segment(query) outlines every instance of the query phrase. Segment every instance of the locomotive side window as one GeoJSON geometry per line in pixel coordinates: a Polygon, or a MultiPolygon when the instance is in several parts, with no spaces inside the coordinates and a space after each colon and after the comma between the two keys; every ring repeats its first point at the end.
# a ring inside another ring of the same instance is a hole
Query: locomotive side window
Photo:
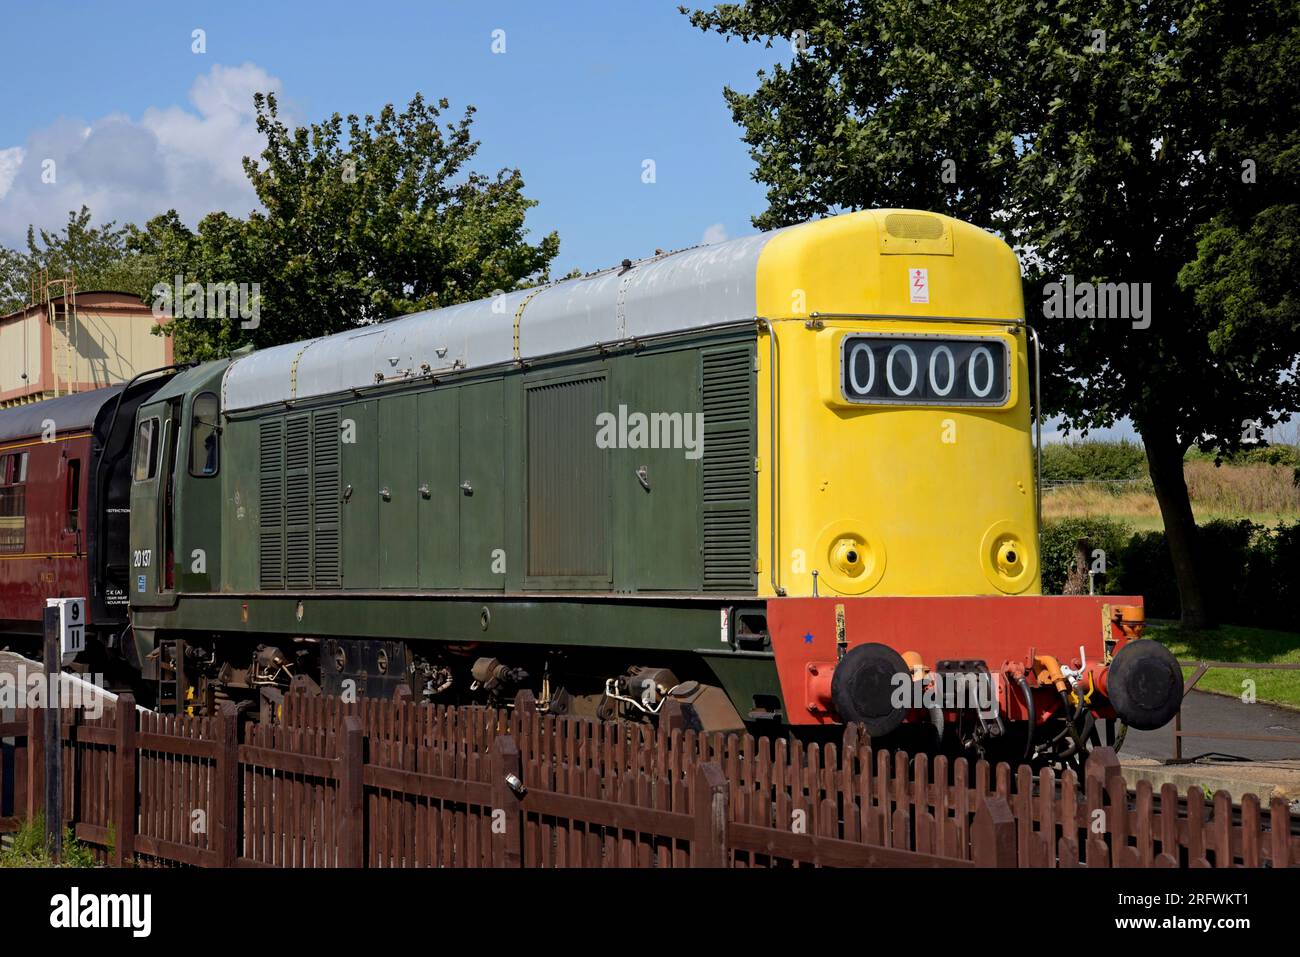
{"type": "Polygon", "coordinates": [[[21,554],[25,549],[26,495],[27,452],[0,456],[0,553],[21,554]]]}
{"type": "Polygon", "coordinates": [[[190,475],[197,477],[209,477],[217,474],[219,466],[219,400],[215,393],[205,392],[195,398],[192,405],[189,453],[190,457],[190,475]]]}
{"type": "Polygon", "coordinates": [[[841,366],[841,384],[844,397],[853,403],[953,406],[1003,406],[1009,398],[1009,352],[1004,340],[992,337],[943,337],[859,334],[845,336],[842,343],[841,366]]]}
{"type": "Polygon", "coordinates": [[[156,474],[158,453],[157,445],[158,419],[152,418],[140,423],[136,441],[134,475],[135,482],[144,482],[153,479],[156,474]]]}

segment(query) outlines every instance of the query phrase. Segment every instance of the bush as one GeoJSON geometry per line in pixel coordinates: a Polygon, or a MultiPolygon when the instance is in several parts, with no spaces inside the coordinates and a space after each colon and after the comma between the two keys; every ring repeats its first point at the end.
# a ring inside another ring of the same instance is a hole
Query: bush
{"type": "Polygon", "coordinates": [[[1194,446],[1186,454],[1186,461],[1219,461],[1226,464],[1237,465],[1274,465],[1295,468],[1300,467],[1300,447],[1282,443],[1266,445],[1253,445],[1245,447],[1230,455],[1217,454],[1213,452],[1205,452],[1194,446]]]}
{"type": "Polygon", "coordinates": [[[1045,522],[1043,526],[1042,574],[1043,592],[1051,594],[1061,594],[1068,574],[1075,562],[1075,542],[1082,538],[1088,539],[1093,550],[1100,549],[1105,552],[1106,576],[1095,579],[1094,586],[1098,592],[1113,593],[1126,543],[1132,530],[1126,523],[1113,519],[1097,517],[1059,519],[1045,522]]]}
{"type": "MultiPolygon", "coordinates": [[[[1244,519],[1211,521],[1199,527],[1198,538],[1207,601],[1211,615],[1222,623],[1300,631],[1300,523],[1269,528],[1244,519]]],[[[1133,533],[1125,523],[1108,518],[1067,518],[1043,523],[1042,584],[1044,594],[1061,594],[1075,558],[1075,541],[1087,537],[1093,548],[1106,552],[1107,575],[1094,581],[1097,593],[1143,596],[1148,618],[1179,619],[1181,608],[1177,584],[1163,531],[1133,533]]]]}
{"type": "Polygon", "coordinates": [[[1042,451],[1044,482],[1110,481],[1142,478],[1146,476],[1148,467],[1142,446],[1126,441],[1115,442],[1095,440],[1087,440],[1078,442],[1045,444],[1042,451]]]}
{"type": "MultiPolygon", "coordinates": [[[[1198,539],[1202,572],[1209,612],[1216,620],[1227,623],[1300,631],[1300,523],[1269,528],[1244,520],[1222,520],[1209,522],[1199,528],[1198,539]]],[[[1123,550],[1117,591],[1143,596],[1148,618],[1179,618],[1181,613],[1178,589],[1163,531],[1134,534],[1123,550]]]]}

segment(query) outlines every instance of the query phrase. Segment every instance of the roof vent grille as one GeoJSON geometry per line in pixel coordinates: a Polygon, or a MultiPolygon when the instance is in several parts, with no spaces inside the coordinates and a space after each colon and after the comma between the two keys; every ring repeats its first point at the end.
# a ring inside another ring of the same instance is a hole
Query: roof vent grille
{"type": "Polygon", "coordinates": [[[919,240],[934,240],[944,238],[944,229],[942,221],[934,217],[910,214],[890,214],[885,217],[885,229],[891,236],[902,239],[919,240]]]}

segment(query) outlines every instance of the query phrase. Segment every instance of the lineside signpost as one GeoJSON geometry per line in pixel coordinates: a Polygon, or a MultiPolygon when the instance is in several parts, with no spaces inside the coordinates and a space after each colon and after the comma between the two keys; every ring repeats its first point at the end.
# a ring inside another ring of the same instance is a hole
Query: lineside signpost
{"type": "Polygon", "coordinates": [[[75,657],[85,646],[85,598],[80,598],[48,599],[44,615],[44,662],[47,712],[44,723],[45,779],[45,822],[46,844],[54,864],[61,863],[63,831],[62,823],[63,795],[61,732],[61,672],[64,661],[75,657]]]}

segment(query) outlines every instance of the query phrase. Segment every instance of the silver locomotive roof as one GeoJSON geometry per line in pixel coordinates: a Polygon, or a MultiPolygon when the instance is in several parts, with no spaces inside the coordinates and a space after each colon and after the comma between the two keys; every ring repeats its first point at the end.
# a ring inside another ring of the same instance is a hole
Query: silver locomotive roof
{"type": "Polygon", "coordinates": [[[232,362],[223,381],[223,407],[230,412],[340,393],[393,381],[527,360],[751,318],[756,314],[757,263],[762,249],[779,230],[661,255],[583,277],[419,313],[325,337],[261,350],[232,362]]]}

